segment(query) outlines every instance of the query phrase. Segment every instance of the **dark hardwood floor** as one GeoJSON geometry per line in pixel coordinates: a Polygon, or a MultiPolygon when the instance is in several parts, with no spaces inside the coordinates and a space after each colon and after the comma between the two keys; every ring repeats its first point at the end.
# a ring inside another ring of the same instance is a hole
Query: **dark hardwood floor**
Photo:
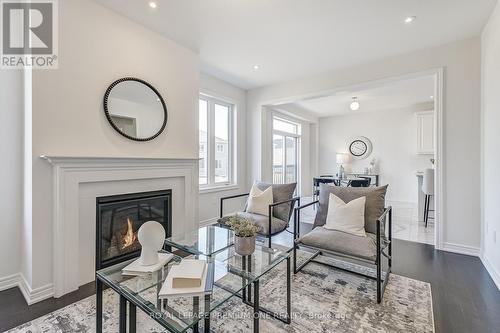
{"type": "Polygon", "coordinates": [[[24,299],[23,295],[17,287],[0,292],[0,332],[2,332],[61,308],[94,294],[95,290],[94,283],[90,283],[80,287],[78,290],[59,298],[51,298],[28,306],[24,299]]]}
{"type": "MultiPolygon", "coordinates": [[[[478,258],[434,250],[433,246],[399,240],[394,240],[394,250],[393,273],[424,281],[429,282],[432,288],[433,306],[436,332],[447,333],[451,332],[500,333],[500,292],[497,288],[478,258]]],[[[27,307],[22,295],[19,290],[15,288],[0,292],[0,331],[4,331],[48,313],[91,295],[94,293],[94,284],[90,283],[82,287],[77,291],[57,299],[49,299],[27,307]]],[[[284,232],[274,237],[272,241],[284,245],[291,245],[292,234],[284,232]]],[[[311,225],[303,223],[301,227],[301,234],[311,229],[311,225]]]]}

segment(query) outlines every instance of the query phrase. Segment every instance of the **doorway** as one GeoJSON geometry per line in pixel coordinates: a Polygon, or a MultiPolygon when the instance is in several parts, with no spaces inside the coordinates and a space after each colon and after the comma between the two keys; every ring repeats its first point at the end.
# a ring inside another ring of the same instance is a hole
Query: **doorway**
{"type": "Polygon", "coordinates": [[[273,117],[273,127],[272,154],[273,158],[272,165],[273,168],[272,173],[273,183],[277,184],[298,183],[299,177],[299,152],[300,124],[277,117],[273,117]]]}
{"type": "MultiPolygon", "coordinates": [[[[302,118],[315,116],[318,129],[312,136],[315,140],[311,146],[311,166],[309,178],[299,175],[305,187],[309,188],[309,179],[317,175],[335,174],[339,168],[336,159],[337,153],[347,153],[349,140],[358,135],[366,135],[376,141],[373,155],[362,161],[352,158],[349,167],[356,176],[366,174],[366,169],[370,170],[370,163],[375,158],[375,167],[380,178],[380,185],[391,184],[386,203],[393,206],[397,216],[393,227],[394,237],[431,244],[442,250],[443,218],[442,204],[443,200],[442,172],[443,158],[442,124],[443,102],[443,70],[439,68],[431,70],[341,87],[329,90],[281,99],[274,102],[270,101],[264,105],[263,111],[278,108],[302,118]],[[357,113],[373,117],[369,121],[361,120],[339,140],[340,144],[335,145],[334,136],[338,136],[339,131],[343,131],[348,127],[343,125],[335,127],[325,125],[327,117],[339,116],[337,120],[327,124],[340,124],[346,117],[357,113]],[[422,188],[423,173],[429,169],[433,169],[433,191],[426,206],[422,188]],[[386,119],[389,124],[414,124],[409,128],[395,136],[395,129],[401,130],[401,125],[394,126],[379,135],[385,142],[376,137],[379,133],[371,133],[372,129],[381,130],[382,126],[376,126],[380,119],[386,119]],[[348,109],[358,95],[362,97],[361,109],[348,109]],[[432,83],[423,85],[421,89],[413,89],[412,85],[424,78],[432,83]],[[411,120],[403,122],[396,120],[402,113],[397,110],[411,114],[411,120]],[[333,115],[329,113],[340,106],[346,108],[343,114],[333,115]],[[411,138],[403,148],[404,138],[409,137],[408,133],[415,136],[418,131],[420,137],[411,138]],[[324,102],[339,96],[337,104],[330,105],[324,102]],[[396,157],[409,166],[404,170],[400,166],[400,161],[392,161],[396,157]],[[415,232],[425,231],[425,239],[415,236],[415,232]],[[379,111],[388,113],[382,116],[378,117],[379,111]],[[425,213],[425,206],[430,207],[430,212],[425,213]],[[362,128],[361,124],[374,124],[362,128]],[[388,98],[380,102],[380,96],[388,98]],[[425,223],[425,214],[430,218],[425,223]],[[393,148],[389,144],[402,146],[393,148]]],[[[273,125],[270,137],[284,145],[284,137],[276,137],[273,125]]],[[[274,160],[275,152],[273,148],[273,164],[278,172],[278,160],[274,160]]],[[[266,121],[274,122],[274,118],[270,117],[266,121]]],[[[280,171],[284,168],[281,162],[280,171]]],[[[283,155],[279,161],[283,162],[283,155]]]]}

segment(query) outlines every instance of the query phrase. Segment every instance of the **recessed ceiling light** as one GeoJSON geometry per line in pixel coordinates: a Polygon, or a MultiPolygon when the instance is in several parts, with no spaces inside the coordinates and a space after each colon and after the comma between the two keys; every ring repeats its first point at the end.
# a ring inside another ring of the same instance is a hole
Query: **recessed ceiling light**
{"type": "Polygon", "coordinates": [[[256,70],[259,69],[259,65],[255,65],[252,67],[256,70]]]}
{"type": "Polygon", "coordinates": [[[409,16],[405,18],[404,22],[407,24],[412,23],[416,18],[416,16],[409,16]]]}
{"type": "Polygon", "coordinates": [[[432,94],[430,97],[431,100],[435,98],[434,97],[432,94]]]}
{"type": "Polygon", "coordinates": [[[153,1],[150,1],[149,3],[149,7],[154,9],[157,8],[157,3],[153,1]]]}
{"type": "Polygon", "coordinates": [[[352,97],[352,102],[350,104],[350,109],[353,111],[355,111],[359,110],[360,107],[360,103],[357,101],[357,97],[352,97]]]}

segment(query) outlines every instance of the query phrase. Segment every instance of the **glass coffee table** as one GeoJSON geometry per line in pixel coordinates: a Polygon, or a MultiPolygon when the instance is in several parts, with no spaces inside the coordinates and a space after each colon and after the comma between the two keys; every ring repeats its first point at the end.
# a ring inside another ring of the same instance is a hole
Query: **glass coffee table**
{"type": "Polygon", "coordinates": [[[194,255],[201,255],[211,257],[224,250],[230,247],[234,244],[234,234],[232,230],[212,225],[203,227],[186,232],[186,233],[170,237],[165,240],[165,245],[168,247],[173,247],[184,251],[194,255]]]}
{"type": "MultiPolygon", "coordinates": [[[[166,245],[178,248],[188,252],[202,260],[206,260],[214,263],[214,286],[211,294],[202,296],[180,297],[170,297],[162,300],[158,299],[158,293],[171,267],[178,264],[183,258],[175,256],[163,269],[157,272],[139,276],[130,276],[122,275],[121,270],[135,259],[96,271],[97,300],[96,305],[96,332],[102,332],[103,303],[102,298],[103,287],[107,286],[119,294],[120,299],[119,314],[119,332],[136,332],[136,313],[137,307],[168,331],[177,333],[188,332],[210,332],[210,314],[220,306],[233,297],[239,297],[243,303],[253,308],[253,332],[259,332],[260,312],[264,313],[286,323],[290,323],[291,317],[291,303],[290,298],[291,290],[290,251],[273,248],[269,248],[257,243],[255,252],[251,255],[242,257],[234,252],[234,246],[230,245],[231,241],[227,240],[226,247],[221,241],[220,245],[206,246],[206,243],[200,242],[189,250],[188,242],[182,242],[177,238],[178,243],[174,244],[172,239],[166,241],[166,245]],[[287,269],[286,314],[277,314],[265,308],[260,305],[260,278],[286,260],[287,269]],[[127,326],[127,309],[129,313],[127,326]]],[[[219,229],[211,230],[220,236],[226,229],[214,227],[219,229]]],[[[190,237],[180,237],[186,241],[190,237]]],[[[191,236],[195,236],[195,230],[191,236]]],[[[216,237],[211,239],[221,239],[216,237]]]]}

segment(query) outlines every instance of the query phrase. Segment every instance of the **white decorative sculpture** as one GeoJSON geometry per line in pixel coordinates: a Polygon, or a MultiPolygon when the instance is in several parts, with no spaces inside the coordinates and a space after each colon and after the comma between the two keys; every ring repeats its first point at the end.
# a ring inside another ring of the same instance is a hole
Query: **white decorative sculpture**
{"type": "Polygon", "coordinates": [[[377,172],[376,167],[376,160],[377,159],[373,158],[370,163],[369,172],[369,173],[373,175],[374,174],[377,172]]]}
{"type": "Polygon", "coordinates": [[[155,221],[148,221],[141,225],[138,231],[138,240],[142,247],[140,259],[140,263],[144,266],[154,265],[159,262],[158,252],[163,246],[165,239],[165,231],[163,226],[159,223],[155,221]]]}

